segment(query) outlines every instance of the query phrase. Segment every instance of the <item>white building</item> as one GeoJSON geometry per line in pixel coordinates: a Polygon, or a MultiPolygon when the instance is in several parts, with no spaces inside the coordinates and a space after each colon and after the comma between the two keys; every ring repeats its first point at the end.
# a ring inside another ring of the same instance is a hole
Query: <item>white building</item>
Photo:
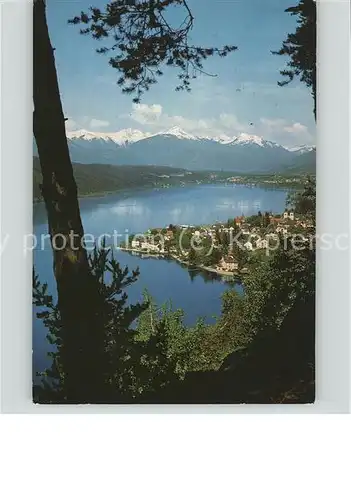
{"type": "Polygon", "coordinates": [[[278,233],[287,234],[288,232],[287,228],[281,227],[283,226],[279,226],[276,228],[276,232],[278,233]]]}
{"type": "Polygon", "coordinates": [[[141,247],[144,250],[159,252],[159,248],[158,245],[153,244],[146,242],[142,242],[141,247]]]}
{"type": "Polygon", "coordinates": [[[253,250],[253,246],[251,242],[249,241],[245,243],[244,246],[248,251],[252,251],[253,250]]]}
{"type": "Polygon", "coordinates": [[[283,215],[284,220],[285,219],[289,219],[293,221],[295,218],[294,212],[293,211],[287,212],[289,211],[285,211],[283,215]]]}
{"type": "Polygon", "coordinates": [[[222,257],[221,261],[219,262],[219,266],[217,266],[220,270],[232,272],[237,270],[239,269],[239,265],[238,262],[236,262],[232,256],[228,256],[226,257],[222,257]]]}
{"type": "Polygon", "coordinates": [[[264,249],[268,248],[268,240],[264,239],[260,239],[256,241],[256,248],[259,249],[264,249]]]}

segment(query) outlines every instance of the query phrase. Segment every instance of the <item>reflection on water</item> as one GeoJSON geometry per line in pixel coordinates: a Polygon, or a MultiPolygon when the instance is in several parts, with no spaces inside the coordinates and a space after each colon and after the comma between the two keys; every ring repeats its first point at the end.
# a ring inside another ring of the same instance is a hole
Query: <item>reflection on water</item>
{"type": "Polygon", "coordinates": [[[130,205],[122,204],[118,204],[110,209],[111,213],[122,216],[147,216],[149,209],[143,205],[135,203],[136,204],[128,204],[130,205]]]}
{"type": "MultiPolygon", "coordinates": [[[[131,232],[139,232],[144,231],[151,227],[163,227],[169,224],[206,224],[220,220],[224,220],[243,214],[248,215],[267,210],[275,212],[282,210],[285,205],[286,191],[280,190],[268,190],[256,187],[215,185],[204,185],[195,187],[176,188],[157,191],[153,190],[130,193],[121,193],[98,198],[84,198],[80,200],[80,205],[85,231],[98,235],[102,232],[111,232],[115,229],[121,232],[127,229],[131,232]]],[[[38,228],[46,224],[46,214],[43,204],[37,204],[34,211],[34,225],[38,228]]]]}
{"type": "Polygon", "coordinates": [[[202,268],[189,268],[185,265],[179,264],[186,269],[192,282],[197,277],[201,277],[205,283],[211,283],[218,282],[222,283],[231,287],[240,286],[240,279],[236,277],[218,275],[217,273],[201,269],[202,268]]]}
{"type": "MultiPolygon", "coordinates": [[[[170,224],[185,224],[194,225],[207,224],[235,217],[243,213],[247,215],[257,213],[258,210],[265,211],[282,212],[285,206],[286,192],[282,191],[242,186],[204,185],[205,186],[178,188],[156,191],[125,192],[98,198],[84,198],[80,200],[81,213],[85,232],[93,235],[97,238],[104,233],[139,233],[153,227],[164,227],[170,224]]],[[[140,277],[128,290],[128,296],[131,303],[142,300],[143,291],[146,287],[159,305],[170,299],[173,307],[184,309],[186,324],[194,324],[199,317],[205,317],[208,322],[214,321],[213,316],[221,313],[221,294],[230,286],[239,287],[235,282],[228,283],[225,278],[200,270],[183,269],[177,262],[166,259],[141,259],[126,252],[118,251],[116,255],[121,265],[126,266],[131,270],[140,267],[140,277]]],[[[35,268],[41,280],[48,282],[49,292],[55,294],[56,289],[52,268],[52,255],[47,243],[44,250],[36,249],[34,253],[35,268]]],[[[35,319],[33,329],[34,365],[37,370],[46,368],[48,347],[45,337],[47,333],[40,322],[35,319]]],[[[40,242],[41,235],[47,233],[47,222],[44,204],[37,204],[34,208],[34,232],[40,242]]]]}

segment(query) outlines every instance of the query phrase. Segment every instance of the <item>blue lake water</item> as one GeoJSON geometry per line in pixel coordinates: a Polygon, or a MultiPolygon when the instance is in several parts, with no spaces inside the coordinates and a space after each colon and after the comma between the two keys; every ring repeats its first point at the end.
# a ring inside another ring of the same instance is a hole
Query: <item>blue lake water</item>
{"type": "MultiPolygon", "coordinates": [[[[261,211],[283,212],[287,191],[235,185],[228,186],[220,184],[158,190],[149,190],[120,193],[103,197],[84,198],[80,200],[81,214],[85,231],[97,238],[107,232],[106,243],[113,244],[112,235],[118,233],[118,242],[124,240],[126,235],[142,232],[154,227],[164,227],[170,224],[186,224],[193,225],[213,223],[240,215],[251,215],[261,211]]],[[[143,290],[147,289],[159,304],[171,299],[173,307],[184,309],[186,324],[195,324],[197,317],[205,317],[207,322],[214,321],[213,317],[221,313],[221,294],[231,285],[216,277],[203,274],[193,275],[177,263],[163,259],[141,258],[118,250],[116,255],[122,266],[128,266],[130,270],[139,267],[140,273],[139,280],[128,289],[129,300],[133,303],[142,299],[143,290]]],[[[49,238],[45,238],[47,231],[46,211],[42,203],[34,206],[34,230],[39,246],[34,252],[35,269],[41,281],[48,283],[50,293],[55,294],[55,283],[52,268],[52,257],[49,238]]],[[[46,332],[40,320],[33,318],[33,332],[34,370],[41,370],[48,366],[46,332]]]]}

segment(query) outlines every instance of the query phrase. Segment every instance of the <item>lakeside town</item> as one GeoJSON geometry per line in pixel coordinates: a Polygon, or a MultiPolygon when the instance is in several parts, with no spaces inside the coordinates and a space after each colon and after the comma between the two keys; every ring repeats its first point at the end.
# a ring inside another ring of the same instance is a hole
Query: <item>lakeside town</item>
{"type": "Polygon", "coordinates": [[[220,222],[210,225],[195,226],[191,225],[175,225],[171,224],[164,228],[153,228],[142,234],[130,235],[129,240],[120,249],[142,257],[171,258],[191,268],[196,268],[215,273],[222,276],[233,277],[248,273],[251,267],[269,258],[280,245],[288,238],[294,237],[294,241],[302,247],[307,244],[314,229],[313,221],[306,217],[287,209],[283,214],[263,213],[258,211],[257,215],[245,216],[238,216],[225,222],[220,222]]]}
{"type": "MultiPolygon", "coordinates": [[[[227,172],[208,173],[204,172],[193,172],[189,171],[184,174],[170,175],[163,175],[159,176],[160,180],[154,183],[154,188],[158,190],[171,188],[177,185],[181,187],[185,187],[192,183],[198,185],[213,183],[218,183],[228,185],[236,185],[234,184],[244,185],[248,187],[265,186],[280,188],[291,188],[303,186],[306,182],[306,174],[282,174],[278,173],[260,174],[259,173],[248,175],[241,174],[231,175],[227,172]]],[[[312,178],[313,174],[308,177],[312,178]]]]}

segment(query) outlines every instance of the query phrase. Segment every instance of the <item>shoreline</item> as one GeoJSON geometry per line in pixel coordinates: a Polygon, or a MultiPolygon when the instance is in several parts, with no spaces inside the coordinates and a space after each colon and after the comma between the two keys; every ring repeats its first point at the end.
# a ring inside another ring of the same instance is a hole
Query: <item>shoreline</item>
{"type": "Polygon", "coordinates": [[[240,271],[235,272],[218,270],[218,269],[201,265],[194,266],[190,265],[188,261],[184,261],[179,257],[173,254],[168,254],[152,253],[148,251],[144,250],[137,249],[133,249],[122,247],[118,247],[117,250],[119,250],[130,253],[135,253],[143,255],[147,255],[151,258],[163,258],[176,261],[180,264],[185,266],[189,269],[195,269],[215,274],[219,276],[235,278],[240,278],[240,275],[248,273],[240,271]]]}
{"type": "MultiPolygon", "coordinates": [[[[89,198],[103,198],[107,196],[121,193],[125,193],[127,194],[130,192],[141,191],[146,190],[155,189],[154,187],[150,186],[145,186],[141,187],[138,187],[130,189],[126,188],[121,188],[117,190],[109,191],[96,192],[92,193],[79,194],[78,196],[78,200],[89,198]]],[[[44,203],[44,199],[34,199],[33,197],[33,204],[37,204],[44,203]]]]}
{"type": "MultiPolygon", "coordinates": [[[[229,182],[225,180],[221,181],[215,182],[205,182],[201,183],[191,182],[181,185],[172,185],[168,187],[143,186],[132,188],[120,187],[122,188],[116,190],[79,194],[78,196],[78,200],[89,198],[102,198],[111,195],[122,193],[137,192],[147,190],[156,190],[154,191],[166,190],[176,188],[193,187],[197,187],[205,185],[214,185],[235,186],[258,187],[269,190],[277,190],[275,189],[289,190],[299,188],[303,186],[303,184],[281,184],[258,181],[229,182]]],[[[33,205],[44,203],[44,199],[33,198],[33,205]]]]}

